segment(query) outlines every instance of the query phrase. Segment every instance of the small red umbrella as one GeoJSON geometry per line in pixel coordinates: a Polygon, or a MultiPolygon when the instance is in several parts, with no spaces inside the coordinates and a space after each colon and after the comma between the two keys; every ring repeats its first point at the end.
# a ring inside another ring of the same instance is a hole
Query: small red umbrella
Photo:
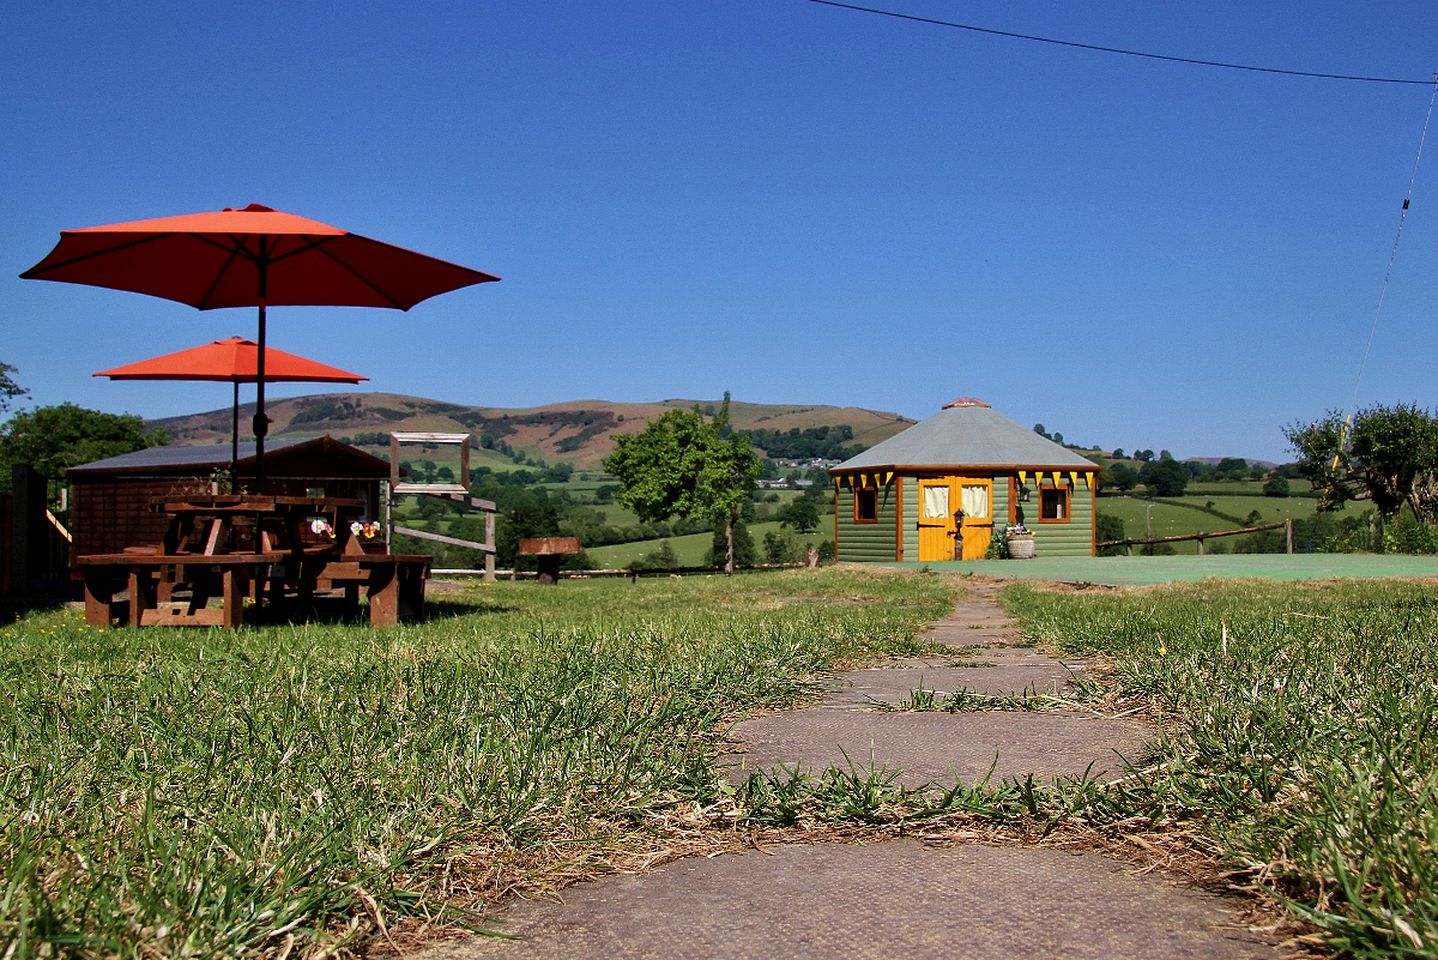
{"type": "Polygon", "coordinates": [[[180,302],[202,309],[256,305],[258,312],[257,412],[254,419],[257,489],[264,489],[263,453],[268,421],[264,414],[266,311],[268,305],[318,305],[383,307],[405,310],[432,296],[474,284],[498,280],[496,276],[378,241],[300,216],[252,203],[249,207],[62,231],[55,249],[21,277],[85,284],[142,293],[180,302]]]}
{"type": "MultiPolygon", "coordinates": [[[[234,385],[232,424],[232,466],[237,459],[239,394],[239,383],[259,383],[259,348],[254,341],[236,336],[200,346],[162,355],[94,373],[95,377],[107,377],[113,380],[182,380],[230,382],[234,385]]],[[[269,382],[328,382],[357,383],[370,378],[268,346],[264,358],[264,381],[269,382]]]]}

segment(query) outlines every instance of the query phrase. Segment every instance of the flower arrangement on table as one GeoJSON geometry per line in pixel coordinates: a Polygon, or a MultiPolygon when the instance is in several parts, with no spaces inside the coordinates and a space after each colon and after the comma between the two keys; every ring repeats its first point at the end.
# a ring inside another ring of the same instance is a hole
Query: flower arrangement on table
{"type": "Polygon", "coordinates": [[[318,517],[310,520],[310,529],[314,534],[332,539],[336,538],[336,532],[332,524],[326,518],[318,517]]]}
{"type": "Polygon", "coordinates": [[[355,521],[350,524],[351,533],[356,537],[362,537],[367,540],[372,540],[381,533],[382,527],[379,521],[373,521],[367,522],[355,521]]]}

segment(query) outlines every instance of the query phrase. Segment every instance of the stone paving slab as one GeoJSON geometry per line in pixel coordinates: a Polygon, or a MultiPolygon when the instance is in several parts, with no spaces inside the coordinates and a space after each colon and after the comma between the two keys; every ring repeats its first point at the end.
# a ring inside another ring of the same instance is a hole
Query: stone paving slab
{"type": "Polygon", "coordinates": [[[823,706],[849,709],[873,705],[877,702],[895,705],[910,697],[921,685],[940,699],[953,692],[965,690],[986,695],[1057,694],[1083,669],[1080,664],[1073,669],[1058,661],[1045,659],[1041,662],[1001,662],[992,666],[950,667],[941,662],[930,666],[863,669],[843,672],[835,675],[830,692],[825,697],[823,706]]]}
{"type": "Polygon", "coordinates": [[[1269,960],[1283,955],[1238,925],[1227,901],[1192,889],[1171,886],[1155,876],[1135,877],[1101,853],[972,844],[934,848],[906,838],[874,843],[837,843],[771,846],[759,851],[677,861],[643,875],[615,877],[576,885],[563,892],[563,901],[520,902],[485,923],[520,940],[477,938],[437,946],[423,953],[424,960],[482,960],[486,958],[652,958],[740,960],[843,958],[882,960],[911,956],[988,960],[1034,957],[1074,960],[1269,960]]]}
{"type": "Polygon", "coordinates": [[[1122,758],[1141,760],[1154,731],[1136,718],[1106,718],[1077,713],[1006,711],[964,712],[895,712],[807,709],[751,718],[736,724],[730,734],[738,745],[725,772],[732,782],[740,782],[756,769],[771,770],[798,765],[813,775],[831,767],[864,771],[878,767],[903,770],[896,782],[915,789],[931,784],[950,788],[957,777],[964,784],[976,783],[991,772],[993,781],[1021,780],[1031,773],[1040,783],[1057,776],[1089,776],[1108,781],[1124,774],[1122,758]]]}

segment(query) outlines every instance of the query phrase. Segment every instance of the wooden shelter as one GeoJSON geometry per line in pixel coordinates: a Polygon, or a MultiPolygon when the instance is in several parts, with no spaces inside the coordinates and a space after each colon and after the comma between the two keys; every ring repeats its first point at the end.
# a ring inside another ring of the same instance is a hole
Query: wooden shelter
{"type": "Polygon", "coordinates": [[[967,560],[985,557],[996,529],[1006,531],[1021,522],[1033,536],[1038,556],[1092,556],[1096,551],[1096,464],[999,414],[981,399],[961,398],[946,405],[941,411],[832,469],[835,501],[835,544],[837,560],[869,562],[967,560]]]}
{"type": "MultiPolygon", "coordinates": [[[[150,507],[154,503],[203,497],[218,493],[221,478],[230,469],[230,444],[205,446],[166,446],[154,447],[70,468],[66,472],[71,485],[71,522],[75,556],[118,553],[134,545],[160,543],[170,519],[150,507]]],[[[325,435],[319,438],[279,441],[268,445],[266,491],[277,496],[349,498],[361,501],[364,519],[379,519],[384,507],[380,483],[389,479],[391,467],[386,461],[325,435]]],[[[235,472],[240,479],[253,475],[255,444],[241,443],[235,472]]]]}

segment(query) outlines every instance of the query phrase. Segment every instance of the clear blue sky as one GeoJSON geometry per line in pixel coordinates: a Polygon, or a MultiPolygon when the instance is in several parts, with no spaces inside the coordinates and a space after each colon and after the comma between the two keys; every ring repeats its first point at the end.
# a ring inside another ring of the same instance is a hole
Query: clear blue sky
{"type": "MultiPolygon", "coordinates": [[[[0,278],[1,354],[38,405],[64,402],[154,417],[225,407],[224,385],[114,383],[89,377],[94,370],[234,334],[254,336],[253,310],[203,312],[143,296],[15,278],[50,249],[60,229],[261,202],[503,276],[402,312],[292,307],[271,309],[272,344],[370,375],[369,388],[500,407],[582,398],[640,401],[679,397],[861,405],[923,418],[957,395],[978,395],[1021,423],[1042,422],[1071,441],[1170,449],[1178,456],[1288,457],[1281,426],[1350,404],[1431,91],[1428,87],[1351,84],[1258,75],[1110,56],[885,19],[795,0],[409,3],[70,4],[21,0],[7,8],[0,86],[0,243],[10,280],[0,278]]],[[[1423,2],[873,2],[902,12],[1109,46],[1296,69],[1426,79],[1438,69],[1438,4],[1423,2]]],[[[1434,404],[1438,261],[1438,129],[1433,132],[1359,401],[1434,404]]],[[[285,384],[273,396],[324,390],[285,384]]]]}

